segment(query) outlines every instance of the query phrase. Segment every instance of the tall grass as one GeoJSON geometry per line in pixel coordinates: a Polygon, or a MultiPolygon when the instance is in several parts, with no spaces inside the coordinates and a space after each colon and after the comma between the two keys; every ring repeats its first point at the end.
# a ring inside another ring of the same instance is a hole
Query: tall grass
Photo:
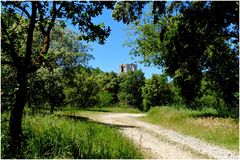
{"type": "Polygon", "coordinates": [[[178,108],[172,107],[154,107],[156,108],[151,108],[146,117],[141,118],[148,122],[160,125],[164,127],[178,131],[184,134],[190,135],[199,138],[208,142],[228,148],[233,150],[238,151],[239,147],[239,122],[234,119],[228,118],[218,118],[216,110],[212,109],[204,109],[200,111],[185,109],[187,108],[176,107],[178,108]]]}
{"type": "Polygon", "coordinates": [[[141,113],[141,111],[136,108],[128,106],[122,105],[114,105],[110,107],[103,107],[99,108],[98,106],[92,107],[94,108],[90,108],[87,110],[92,111],[107,112],[122,113],[141,113]]]}
{"type": "Polygon", "coordinates": [[[1,154],[2,158],[39,158],[37,159],[48,158],[50,159],[55,158],[67,158],[71,159],[88,158],[112,158],[116,159],[121,158],[142,158],[141,153],[137,151],[137,148],[133,145],[131,141],[124,137],[114,128],[113,128],[92,122],[68,119],[64,118],[59,118],[55,116],[41,116],[31,117],[29,116],[24,119],[23,126],[23,137],[24,141],[22,145],[22,151],[18,155],[18,157],[12,157],[8,149],[8,136],[7,125],[6,123],[2,124],[2,128],[1,147],[2,147],[1,154]]]}

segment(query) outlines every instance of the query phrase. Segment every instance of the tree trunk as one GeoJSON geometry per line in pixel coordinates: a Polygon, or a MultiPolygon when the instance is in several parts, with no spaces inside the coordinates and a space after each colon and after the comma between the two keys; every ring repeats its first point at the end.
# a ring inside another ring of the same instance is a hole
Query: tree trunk
{"type": "Polygon", "coordinates": [[[50,114],[53,114],[54,112],[54,104],[51,104],[50,114]]]}
{"type": "Polygon", "coordinates": [[[23,112],[26,101],[27,83],[27,74],[24,72],[22,72],[18,71],[17,78],[19,84],[19,88],[16,93],[16,100],[11,112],[11,115],[9,123],[10,135],[10,150],[12,154],[13,157],[11,158],[18,158],[15,156],[19,153],[21,146],[21,142],[22,124],[22,120],[23,112]]]}

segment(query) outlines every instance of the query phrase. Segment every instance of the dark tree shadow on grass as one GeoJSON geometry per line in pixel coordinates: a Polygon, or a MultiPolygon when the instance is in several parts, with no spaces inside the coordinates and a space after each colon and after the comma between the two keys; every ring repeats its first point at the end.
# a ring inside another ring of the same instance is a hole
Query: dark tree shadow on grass
{"type": "Polygon", "coordinates": [[[102,112],[110,112],[110,111],[102,109],[87,109],[87,111],[91,111],[102,112]]]}
{"type": "Polygon", "coordinates": [[[59,118],[66,118],[71,120],[75,120],[76,122],[79,121],[85,122],[89,122],[97,124],[104,125],[106,126],[120,129],[125,128],[140,128],[138,127],[129,125],[113,124],[100,122],[94,121],[91,119],[87,117],[81,116],[77,115],[79,116],[71,115],[58,115],[59,118]]]}

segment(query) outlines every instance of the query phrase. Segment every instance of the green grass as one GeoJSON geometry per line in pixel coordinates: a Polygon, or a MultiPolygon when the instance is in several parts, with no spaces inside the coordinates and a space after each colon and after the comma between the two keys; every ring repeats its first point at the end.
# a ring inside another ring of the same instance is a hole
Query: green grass
{"type": "Polygon", "coordinates": [[[137,109],[132,107],[122,106],[103,107],[100,107],[96,106],[94,107],[90,107],[86,109],[67,108],[67,109],[61,111],[57,111],[55,112],[56,114],[59,113],[68,113],[70,114],[79,113],[92,114],[98,113],[99,115],[99,112],[104,112],[108,113],[106,112],[121,113],[141,113],[141,111],[137,109]]]}
{"type": "Polygon", "coordinates": [[[219,145],[238,152],[239,146],[239,122],[233,119],[229,118],[218,118],[213,116],[217,113],[211,109],[207,109],[200,111],[195,111],[182,108],[178,109],[171,107],[154,107],[156,108],[151,108],[146,117],[142,117],[143,120],[151,123],[160,125],[167,128],[180,132],[187,135],[193,136],[211,143],[214,144],[219,145]]]}
{"type": "Polygon", "coordinates": [[[10,152],[8,152],[8,127],[7,122],[2,122],[1,150],[1,154],[2,158],[24,158],[31,159],[35,158],[42,159],[42,158],[57,159],[61,158],[68,159],[78,159],[82,158],[86,159],[91,158],[95,158],[99,159],[104,158],[112,158],[116,159],[131,158],[142,158],[142,155],[133,144],[131,141],[121,135],[119,131],[115,128],[110,127],[105,125],[99,124],[82,119],[78,120],[74,120],[70,118],[65,118],[54,116],[34,116],[36,117],[26,116],[23,122],[23,136],[25,140],[23,144],[22,150],[17,157],[11,157],[10,152]]]}
{"type": "Polygon", "coordinates": [[[140,113],[142,112],[137,109],[125,106],[117,107],[119,106],[115,106],[113,107],[103,107],[99,108],[99,107],[90,108],[87,110],[91,111],[106,112],[122,113],[140,113]]]}
{"type": "Polygon", "coordinates": [[[138,109],[126,107],[122,107],[122,106],[120,107],[100,107],[102,108],[97,107],[89,108],[84,110],[82,109],[70,109],[61,111],[57,111],[53,113],[56,115],[68,116],[79,117],[83,117],[92,116],[96,114],[98,115],[104,113],[142,113],[138,109]]]}

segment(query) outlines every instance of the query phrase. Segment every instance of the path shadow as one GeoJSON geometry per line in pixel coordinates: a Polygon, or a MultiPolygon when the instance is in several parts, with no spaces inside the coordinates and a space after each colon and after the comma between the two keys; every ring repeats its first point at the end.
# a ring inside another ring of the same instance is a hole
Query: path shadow
{"type": "Polygon", "coordinates": [[[122,129],[123,128],[140,128],[138,127],[129,125],[115,124],[106,123],[95,121],[89,118],[84,116],[81,116],[77,115],[79,116],[71,115],[58,115],[58,117],[63,118],[65,118],[77,121],[89,122],[103,125],[114,128],[122,129]]]}
{"type": "Polygon", "coordinates": [[[211,118],[209,117],[216,118],[225,118],[220,115],[215,113],[199,113],[197,114],[192,115],[193,118],[211,118]]]}
{"type": "Polygon", "coordinates": [[[111,112],[103,109],[87,109],[87,111],[91,111],[100,112],[111,112]]]}
{"type": "Polygon", "coordinates": [[[80,116],[68,115],[58,115],[58,117],[63,118],[74,120],[78,121],[82,121],[86,122],[87,121],[92,121],[87,117],[80,116]]]}
{"type": "Polygon", "coordinates": [[[120,129],[127,128],[139,128],[139,127],[128,125],[116,124],[112,124],[108,123],[98,122],[94,121],[95,123],[105,125],[111,127],[120,129]]]}

